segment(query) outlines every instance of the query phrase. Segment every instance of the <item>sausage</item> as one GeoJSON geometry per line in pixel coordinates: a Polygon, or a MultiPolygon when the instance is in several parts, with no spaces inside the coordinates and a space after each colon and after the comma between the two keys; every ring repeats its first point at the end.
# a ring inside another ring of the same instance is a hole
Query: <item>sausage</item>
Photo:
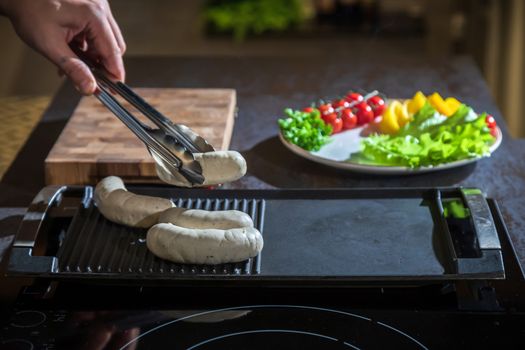
{"type": "Polygon", "coordinates": [[[146,242],[148,247],[152,253],[161,258],[178,263],[207,264],[218,264],[242,261],[255,256],[263,249],[263,241],[262,236],[258,230],[252,227],[237,228],[225,230],[213,229],[190,229],[181,227],[168,223],[160,223],[153,226],[148,230],[146,242]]]}
{"type": "Polygon", "coordinates": [[[173,202],[168,199],[141,195],[137,195],[128,191],[127,190],[121,178],[114,176],[109,176],[100,181],[95,188],[94,200],[99,210],[105,218],[116,223],[122,224],[134,227],[148,228],[157,223],[161,212],[174,206],[173,202]]]}
{"type": "Polygon", "coordinates": [[[253,227],[253,222],[250,216],[243,212],[235,210],[213,211],[195,209],[175,208],[171,208],[161,213],[158,222],[161,223],[170,223],[182,227],[193,229],[221,229],[225,230],[229,229],[247,227],[253,227]]]}
{"type": "MultiPolygon", "coordinates": [[[[240,153],[233,151],[215,151],[217,152],[199,153],[194,154],[195,160],[200,163],[205,181],[201,186],[206,186],[227,183],[237,180],[246,174],[247,168],[246,162],[240,153]]],[[[156,163],[156,168],[157,174],[161,180],[169,184],[182,187],[193,187],[183,176],[178,173],[170,173],[161,166],[156,163]]]]}

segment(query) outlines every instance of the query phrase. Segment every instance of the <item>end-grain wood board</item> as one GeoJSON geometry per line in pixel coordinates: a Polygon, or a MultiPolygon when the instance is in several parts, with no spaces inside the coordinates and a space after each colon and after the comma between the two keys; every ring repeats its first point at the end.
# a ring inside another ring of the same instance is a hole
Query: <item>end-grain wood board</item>
{"type": "MultiPolygon", "coordinates": [[[[83,97],[45,161],[46,179],[47,184],[94,184],[104,177],[111,175],[121,176],[127,183],[153,183],[160,182],[156,175],[154,162],[143,143],[121,122],[94,97],[83,97]]],[[[233,129],[236,100],[235,90],[227,89],[183,89],[137,88],[136,92],[162,113],[176,123],[187,125],[202,136],[218,150],[226,150],[229,146],[233,129]]],[[[135,115],[141,120],[151,125],[138,111],[135,115]]],[[[123,103],[130,110],[135,111],[129,104],[123,103]]]]}

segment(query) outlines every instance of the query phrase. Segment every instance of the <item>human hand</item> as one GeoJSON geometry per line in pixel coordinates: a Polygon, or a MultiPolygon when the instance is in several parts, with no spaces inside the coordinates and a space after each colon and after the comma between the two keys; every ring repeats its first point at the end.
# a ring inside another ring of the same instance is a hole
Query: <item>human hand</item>
{"type": "Polygon", "coordinates": [[[84,94],[93,94],[96,89],[96,81],[88,66],[82,62],[72,49],[83,51],[89,58],[102,66],[113,79],[124,81],[125,73],[122,57],[126,49],[125,43],[120,30],[112,14],[107,0],[0,0],[0,12],[9,17],[18,35],[30,46],[53,62],[58,68],[72,80],[78,90],[84,94]]]}

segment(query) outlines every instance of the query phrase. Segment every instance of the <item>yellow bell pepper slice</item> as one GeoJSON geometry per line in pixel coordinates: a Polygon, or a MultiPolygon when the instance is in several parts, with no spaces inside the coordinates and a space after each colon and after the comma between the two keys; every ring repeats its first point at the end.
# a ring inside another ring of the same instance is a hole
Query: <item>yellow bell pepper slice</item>
{"type": "Polygon", "coordinates": [[[447,116],[447,117],[452,115],[451,109],[445,102],[439,93],[435,92],[433,94],[428,97],[428,100],[431,105],[441,114],[447,116]]]}
{"type": "Polygon", "coordinates": [[[427,99],[425,95],[420,91],[418,91],[409,102],[408,105],[408,113],[412,115],[418,112],[425,104],[427,99]]]}
{"type": "Polygon", "coordinates": [[[402,106],[400,102],[395,100],[389,104],[387,108],[383,114],[381,122],[378,125],[379,131],[384,134],[394,134],[398,132],[400,128],[396,112],[397,109],[402,106]]]}
{"type": "Polygon", "coordinates": [[[445,103],[448,107],[450,110],[452,116],[459,108],[461,104],[461,102],[455,98],[453,97],[448,97],[445,101],[445,103]]]}
{"type": "Polygon", "coordinates": [[[402,127],[406,124],[412,120],[410,119],[412,119],[408,110],[409,101],[404,101],[403,104],[396,105],[396,113],[399,126],[402,127]]]}

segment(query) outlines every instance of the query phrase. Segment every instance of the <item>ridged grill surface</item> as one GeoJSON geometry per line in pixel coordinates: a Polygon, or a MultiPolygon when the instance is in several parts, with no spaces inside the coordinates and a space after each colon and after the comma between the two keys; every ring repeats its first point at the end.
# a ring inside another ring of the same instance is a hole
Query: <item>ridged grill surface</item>
{"type": "MultiPolygon", "coordinates": [[[[68,273],[96,275],[118,274],[120,276],[135,276],[140,275],[150,277],[175,275],[242,275],[259,273],[261,255],[243,262],[217,265],[197,265],[173,263],[156,257],[149,251],[146,245],[147,229],[137,229],[113,223],[105,219],[92,202],[88,207],[79,209],[68,230],[57,254],[58,262],[58,269],[56,273],[68,274],[68,273]]],[[[240,210],[250,215],[254,221],[254,225],[262,234],[265,202],[259,199],[245,199],[241,200],[186,198],[184,199],[174,199],[174,203],[179,207],[194,209],[217,210],[240,210]]]]}

